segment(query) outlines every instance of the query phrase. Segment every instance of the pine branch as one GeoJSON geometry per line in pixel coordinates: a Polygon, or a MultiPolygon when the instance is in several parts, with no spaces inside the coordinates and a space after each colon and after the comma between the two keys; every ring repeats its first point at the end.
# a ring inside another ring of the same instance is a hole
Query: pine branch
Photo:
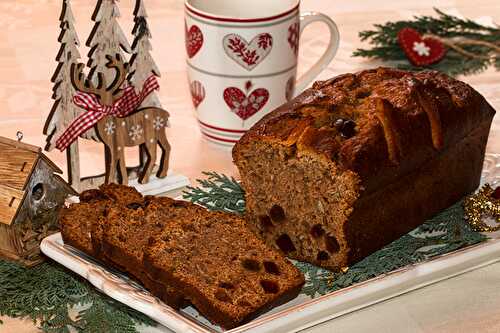
{"type": "Polygon", "coordinates": [[[52,262],[48,262],[32,268],[25,268],[13,263],[0,260],[0,314],[12,317],[29,318],[35,323],[39,323],[41,329],[45,332],[64,333],[76,330],[82,332],[136,332],[136,325],[145,324],[151,326],[156,325],[151,319],[124,305],[102,294],[86,281],[73,273],[52,262]],[[75,321],[70,317],[69,311],[76,306],[85,306],[85,309],[79,312],[75,321]]]}
{"type": "Polygon", "coordinates": [[[183,193],[183,198],[191,201],[191,202],[199,204],[212,210],[229,211],[229,212],[244,213],[245,208],[244,199],[244,191],[235,179],[213,172],[203,172],[204,175],[208,176],[208,179],[197,180],[201,186],[199,187],[188,187],[188,191],[183,193]]]}
{"type": "Polygon", "coordinates": [[[449,49],[444,59],[437,63],[424,67],[430,69],[439,70],[453,76],[462,74],[466,75],[482,72],[492,65],[500,71],[500,56],[496,53],[495,48],[487,45],[500,45],[500,29],[481,25],[469,19],[463,19],[447,14],[435,8],[438,17],[428,16],[415,16],[413,20],[390,22],[374,25],[374,30],[362,31],[358,34],[362,41],[368,41],[373,47],[369,49],[358,49],[353,52],[353,56],[372,58],[387,61],[392,65],[403,69],[418,70],[423,68],[412,65],[399,45],[397,35],[400,30],[407,27],[415,29],[423,35],[434,35],[447,41],[455,42],[462,38],[463,42],[458,42],[461,49],[468,53],[478,55],[478,58],[468,57],[454,49],[449,49]],[[484,43],[466,43],[467,40],[484,43]]]}
{"type": "Polygon", "coordinates": [[[120,303],[114,301],[99,294],[93,294],[91,304],[93,305],[79,313],[75,322],[75,326],[80,327],[79,331],[83,333],[103,332],[116,333],[126,332],[133,333],[137,332],[135,327],[136,323],[147,324],[150,326],[155,326],[154,321],[120,303]]]}

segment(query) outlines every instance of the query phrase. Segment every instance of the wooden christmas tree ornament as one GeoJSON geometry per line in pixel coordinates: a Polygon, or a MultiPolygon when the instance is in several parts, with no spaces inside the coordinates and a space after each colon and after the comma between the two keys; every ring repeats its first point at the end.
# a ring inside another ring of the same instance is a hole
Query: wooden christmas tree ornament
{"type": "Polygon", "coordinates": [[[130,45],[118,22],[120,15],[117,0],[98,0],[92,18],[95,24],[86,42],[86,46],[90,48],[87,64],[79,63],[80,55],[78,48],[80,44],[74,25],[74,18],[70,5],[70,0],[63,0],[63,6],[60,18],[61,33],[59,37],[61,47],[57,57],[58,65],[52,79],[55,102],[44,129],[47,139],[46,149],[49,151],[56,147],[67,152],[68,171],[70,184],[79,191],[96,187],[103,183],[114,182],[124,184],[139,185],[138,189],[149,194],[157,194],[187,185],[189,181],[186,177],[179,175],[172,175],[167,178],[170,148],[164,129],[169,126],[169,113],[163,109],[155,91],[158,88],[156,78],[160,76],[160,72],[150,53],[152,49],[150,33],[145,6],[143,0],[136,0],[134,13],[133,43],[130,45]],[[78,144],[78,138],[104,143],[105,149],[105,174],[82,178],[80,174],[80,164],[78,144]],[[127,167],[125,160],[125,147],[139,147],[140,166],[127,167]],[[149,182],[153,173],[157,176],[152,184],[140,186],[149,182]],[[161,158],[156,166],[158,146],[161,151],[161,158]],[[131,54],[129,67],[126,61],[127,54],[131,54]]]}
{"type": "MultiPolygon", "coordinates": [[[[43,132],[47,137],[47,144],[44,149],[51,152],[55,147],[55,143],[57,139],[71,122],[75,118],[81,115],[85,111],[73,103],[73,98],[75,91],[70,79],[70,70],[71,64],[77,62],[81,57],[78,47],[80,43],[77,33],[74,26],[75,19],[70,4],[70,0],[64,0],[60,17],[60,23],[61,31],[58,40],[61,44],[56,60],[58,64],[51,80],[54,84],[52,97],[55,101],[45,124],[43,132]]],[[[80,190],[80,171],[79,150],[78,141],[74,141],[66,151],[67,157],[67,162],[68,178],[69,182],[75,189],[80,190]]],[[[98,137],[93,129],[89,129],[86,133],[82,134],[81,138],[89,140],[99,141],[98,137]]]]}
{"type": "Polygon", "coordinates": [[[0,137],[0,196],[0,257],[19,262],[27,266],[31,266],[44,261],[40,255],[39,244],[43,238],[58,231],[57,220],[58,208],[62,206],[67,197],[77,193],[58,175],[63,172],[41,152],[41,148],[18,141],[0,137]]]}

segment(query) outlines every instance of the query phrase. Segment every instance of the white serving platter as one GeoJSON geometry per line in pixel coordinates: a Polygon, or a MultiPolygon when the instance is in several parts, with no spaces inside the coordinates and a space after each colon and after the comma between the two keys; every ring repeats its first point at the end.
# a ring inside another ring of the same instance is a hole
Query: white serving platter
{"type": "MultiPolygon", "coordinates": [[[[249,323],[228,331],[232,333],[241,332],[295,332],[320,323],[420,288],[500,261],[500,239],[496,239],[497,234],[490,234],[490,240],[437,257],[423,263],[407,266],[364,282],[312,299],[302,294],[295,299],[264,314],[249,323]]],[[[59,232],[44,239],[41,244],[41,249],[44,254],[83,277],[105,294],[147,315],[159,323],[176,332],[221,332],[220,328],[212,325],[204,318],[199,315],[194,308],[189,307],[180,311],[174,310],[150,294],[128,278],[99,264],[84,254],[64,244],[59,232]]],[[[483,175],[483,182],[489,182],[500,186],[500,155],[487,155],[483,175]]]]}
{"type": "MultiPolygon", "coordinates": [[[[314,299],[310,299],[301,295],[296,299],[273,310],[246,324],[227,332],[295,332],[353,311],[363,308],[440,281],[500,261],[500,240],[490,240],[483,243],[447,254],[421,264],[409,266],[378,277],[314,299]]],[[[40,247],[44,254],[83,277],[105,294],[147,315],[159,323],[176,332],[207,332],[221,331],[218,327],[210,326],[206,320],[201,320],[198,314],[190,307],[179,312],[174,310],[125,277],[100,265],[78,251],[64,245],[60,232],[44,239],[40,247]]]]}

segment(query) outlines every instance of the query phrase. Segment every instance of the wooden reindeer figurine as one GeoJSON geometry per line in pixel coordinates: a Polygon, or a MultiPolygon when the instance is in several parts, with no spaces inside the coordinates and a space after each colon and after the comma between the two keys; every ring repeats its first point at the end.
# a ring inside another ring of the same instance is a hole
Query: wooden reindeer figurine
{"type": "MultiPolygon", "coordinates": [[[[98,134],[105,146],[106,168],[105,183],[115,183],[128,184],[128,177],[125,158],[124,147],[140,146],[141,153],[145,152],[146,159],[143,167],[139,174],[139,182],[144,184],[148,182],[156,161],[157,153],[157,145],[159,145],[162,151],[157,177],[162,178],[167,177],[170,151],[170,145],[167,139],[165,129],[168,122],[169,114],[166,110],[154,107],[145,107],[137,110],[123,118],[107,115],[96,124],[98,134]]],[[[97,95],[102,105],[111,106],[123,95],[122,86],[126,79],[129,64],[123,62],[120,55],[116,53],[115,57],[107,56],[108,62],[105,67],[116,69],[116,75],[112,83],[108,85],[102,72],[97,73],[98,83],[94,84],[86,78],[83,72],[84,64],[71,64],[71,75],[72,83],[77,91],[97,95]]]]}

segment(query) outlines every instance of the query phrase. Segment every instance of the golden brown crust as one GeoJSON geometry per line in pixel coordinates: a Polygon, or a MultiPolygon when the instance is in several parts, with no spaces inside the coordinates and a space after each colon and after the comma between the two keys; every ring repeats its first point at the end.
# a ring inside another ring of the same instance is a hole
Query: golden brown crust
{"type": "Polygon", "coordinates": [[[475,129],[460,141],[442,152],[438,158],[431,159],[407,175],[400,177],[391,184],[367,195],[361,196],[354,206],[353,212],[343,227],[344,234],[349,244],[348,266],[358,261],[377,250],[414,229],[427,219],[458,201],[466,194],[473,192],[479,185],[485,149],[491,122],[487,121],[475,129]]]}
{"type": "Polygon", "coordinates": [[[379,68],[352,74],[345,74],[323,82],[316,82],[312,87],[296,98],[267,115],[245,134],[233,150],[233,157],[236,163],[240,155],[240,150],[251,140],[266,140],[287,145],[295,145],[307,127],[304,144],[296,146],[298,153],[302,148],[336,162],[338,166],[353,171],[361,177],[365,191],[371,191],[390,182],[396,177],[405,174],[439,154],[439,150],[452,146],[481,123],[493,116],[494,111],[481,95],[468,85],[435,71],[411,72],[386,68],[379,68]],[[340,118],[353,120],[356,124],[354,136],[343,137],[334,123],[340,118]],[[385,109],[380,110],[381,102],[385,109]]]}

